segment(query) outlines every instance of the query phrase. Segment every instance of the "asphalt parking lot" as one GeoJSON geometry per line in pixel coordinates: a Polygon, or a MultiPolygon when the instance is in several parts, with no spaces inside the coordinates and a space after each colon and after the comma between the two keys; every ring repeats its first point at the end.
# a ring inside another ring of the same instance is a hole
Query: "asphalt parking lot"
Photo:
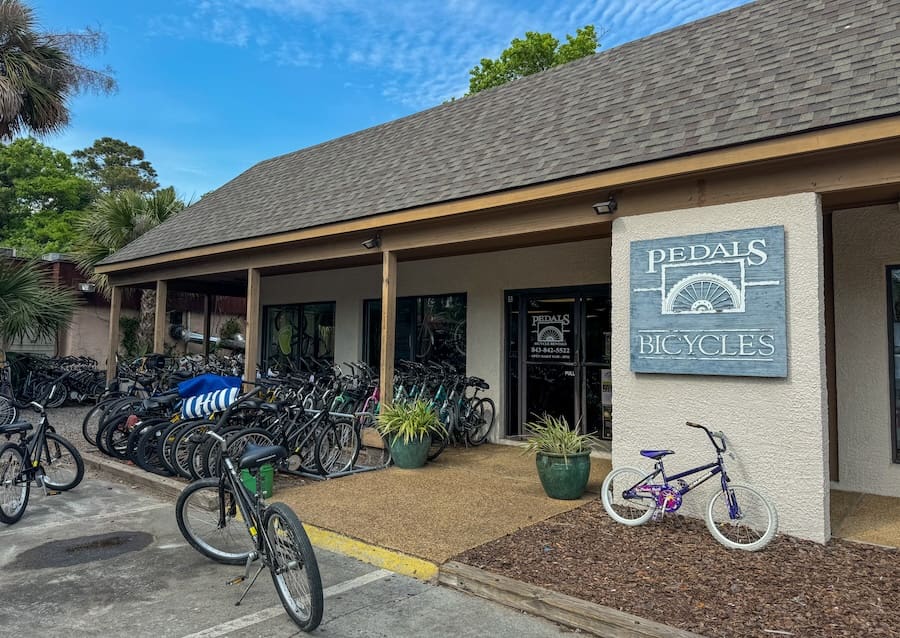
{"type": "MultiPolygon", "coordinates": [[[[206,559],[186,544],[176,526],[173,503],[134,487],[88,474],[78,489],[50,497],[35,489],[22,521],[12,526],[0,526],[0,589],[4,605],[0,605],[0,634],[11,636],[104,636],[196,638],[217,638],[223,636],[283,636],[302,635],[284,613],[269,576],[264,572],[239,608],[235,606],[242,587],[226,585],[226,581],[242,574],[244,568],[220,565],[206,559]]],[[[545,621],[463,593],[400,576],[341,555],[316,550],[325,590],[325,611],[322,623],[313,635],[325,637],[442,636],[543,637],[569,635],[568,631],[545,621]]]]}

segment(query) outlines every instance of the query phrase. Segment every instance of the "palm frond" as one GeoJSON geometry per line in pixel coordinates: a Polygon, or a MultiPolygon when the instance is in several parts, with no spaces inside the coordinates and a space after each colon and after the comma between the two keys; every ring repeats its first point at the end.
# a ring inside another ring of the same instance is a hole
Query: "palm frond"
{"type": "Polygon", "coordinates": [[[75,251],[78,267],[98,288],[105,295],[110,294],[107,277],[93,272],[96,264],[114,253],[152,228],[167,220],[186,206],[171,187],[146,195],[133,191],[117,191],[101,195],[91,206],[88,212],[75,223],[76,236],[75,251]]]}
{"type": "Polygon", "coordinates": [[[67,101],[75,92],[90,90],[108,93],[116,89],[116,83],[108,68],[100,71],[86,68],[78,62],[78,55],[98,52],[105,47],[105,37],[101,32],[89,29],[83,32],[54,34],[37,31],[33,11],[19,0],[0,0],[0,139],[7,139],[22,131],[28,130],[40,134],[56,132],[68,124],[69,116],[67,101]]]}
{"type": "Polygon", "coordinates": [[[78,302],[73,292],[56,285],[40,269],[39,265],[34,263],[19,264],[11,261],[1,261],[0,266],[0,344],[23,338],[39,339],[52,337],[61,329],[65,328],[70,322],[78,302]]]}

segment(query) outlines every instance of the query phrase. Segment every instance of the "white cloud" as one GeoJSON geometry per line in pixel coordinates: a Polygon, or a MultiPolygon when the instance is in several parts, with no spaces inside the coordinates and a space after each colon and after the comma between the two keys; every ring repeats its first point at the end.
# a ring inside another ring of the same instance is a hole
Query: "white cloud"
{"type": "Polygon", "coordinates": [[[404,0],[382,3],[359,0],[194,0],[187,14],[160,18],[152,24],[154,32],[181,37],[199,37],[219,44],[255,50],[261,59],[285,66],[324,66],[371,71],[380,81],[384,95],[414,110],[434,105],[467,90],[468,72],[482,57],[496,57],[511,40],[529,30],[554,33],[560,40],[587,24],[593,24],[604,34],[603,49],[742,4],[745,0],[575,0],[564,4],[536,3],[533,7],[510,0],[451,0],[441,3],[404,0]]]}

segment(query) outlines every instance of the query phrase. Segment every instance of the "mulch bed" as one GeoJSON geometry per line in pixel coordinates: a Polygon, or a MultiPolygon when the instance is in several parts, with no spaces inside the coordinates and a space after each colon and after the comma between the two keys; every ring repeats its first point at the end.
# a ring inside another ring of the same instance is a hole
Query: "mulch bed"
{"type": "Polygon", "coordinates": [[[460,562],[706,636],[738,637],[781,636],[828,637],[900,636],[900,551],[838,540],[822,545],[781,535],[762,551],[754,553],[726,549],[713,540],[702,521],[673,516],[635,528],[618,525],[606,515],[598,499],[580,507],[468,551],[454,558],[460,562]]]}

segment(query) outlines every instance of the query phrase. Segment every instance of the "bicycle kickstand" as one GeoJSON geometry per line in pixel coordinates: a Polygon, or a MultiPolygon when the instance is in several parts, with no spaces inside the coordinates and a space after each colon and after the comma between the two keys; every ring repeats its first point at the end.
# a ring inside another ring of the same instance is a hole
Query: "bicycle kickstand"
{"type": "Polygon", "coordinates": [[[45,482],[45,476],[43,473],[39,473],[36,478],[36,481],[42,490],[45,497],[58,495],[62,492],[56,490],[48,489],[45,482]]]}
{"type": "MultiPolygon", "coordinates": [[[[249,576],[251,563],[258,558],[257,552],[251,552],[248,556],[245,567],[245,571],[243,575],[229,581],[225,584],[234,585],[246,581],[249,576]]],[[[261,572],[265,567],[265,563],[262,563],[259,568],[252,578],[237,602],[236,601],[235,606],[239,606],[255,582],[261,572]]]]}
{"type": "Polygon", "coordinates": [[[265,564],[261,564],[256,573],[255,573],[239,599],[235,604],[235,606],[239,606],[251,588],[254,584],[259,575],[265,567],[265,564]]]}

